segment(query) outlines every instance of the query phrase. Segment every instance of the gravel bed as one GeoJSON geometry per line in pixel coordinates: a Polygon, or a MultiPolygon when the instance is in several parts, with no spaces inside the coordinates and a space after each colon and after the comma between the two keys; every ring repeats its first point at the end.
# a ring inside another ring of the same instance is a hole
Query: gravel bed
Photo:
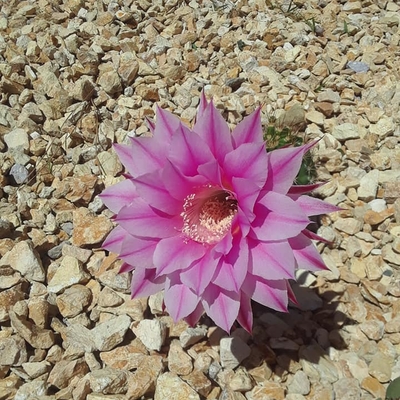
{"type": "Polygon", "coordinates": [[[154,0],[8,0],[0,5],[0,400],[88,399],[221,400],[372,400],[385,397],[387,384],[400,375],[400,112],[400,7],[396,1],[256,0],[154,0]],[[253,336],[237,326],[229,336],[204,316],[195,328],[174,321],[162,311],[162,294],[143,299],[130,299],[130,275],[117,273],[122,263],[100,245],[114,225],[97,194],[122,178],[123,168],[110,145],[125,142],[133,135],[149,135],[145,119],[154,117],[156,104],[177,114],[185,123],[192,124],[202,88],[215,103],[232,127],[262,103],[264,125],[274,120],[309,138],[321,138],[312,153],[318,181],[329,181],[315,194],[343,210],[320,219],[317,233],[332,243],[317,245],[330,270],[314,273],[300,271],[293,287],[300,304],[285,315],[255,304],[253,336]]]}

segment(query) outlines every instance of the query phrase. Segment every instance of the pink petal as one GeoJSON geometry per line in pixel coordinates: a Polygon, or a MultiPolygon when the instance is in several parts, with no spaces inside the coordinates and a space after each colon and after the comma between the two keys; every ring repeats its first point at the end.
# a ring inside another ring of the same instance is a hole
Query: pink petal
{"type": "Polygon", "coordinates": [[[183,174],[187,176],[193,176],[197,174],[197,169],[199,165],[207,163],[215,158],[214,157],[204,140],[196,133],[190,130],[181,123],[177,131],[174,135],[173,135],[169,151],[168,158],[181,172],[183,174]]]}
{"type": "Polygon", "coordinates": [[[202,302],[199,302],[195,310],[185,318],[184,319],[188,324],[189,326],[194,327],[198,322],[204,312],[204,309],[201,303],[202,302]]]}
{"type": "Polygon", "coordinates": [[[203,89],[200,95],[200,101],[197,112],[196,121],[197,123],[198,121],[200,126],[201,122],[204,113],[209,104],[205,95],[205,91],[203,89]]]}
{"type": "Polygon", "coordinates": [[[123,208],[119,213],[116,220],[124,229],[132,235],[142,237],[164,238],[176,235],[182,227],[182,220],[180,216],[175,217],[165,214],[160,211],[149,206],[145,201],[140,198],[137,198],[132,201],[130,205],[123,208]]]}
{"type": "Polygon", "coordinates": [[[180,277],[181,281],[186,285],[192,289],[198,296],[202,295],[204,291],[209,284],[214,274],[220,259],[220,257],[214,252],[209,250],[203,257],[198,260],[189,268],[181,272],[180,277]]]}
{"type": "Polygon", "coordinates": [[[202,115],[201,120],[197,120],[193,130],[199,134],[207,144],[214,156],[222,163],[227,153],[233,150],[232,137],[228,125],[211,101],[202,115]]]}
{"type": "Polygon", "coordinates": [[[268,175],[266,184],[264,189],[286,194],[293,183],[299,171],[302,161],[304,155],[310,148],[314,146],[316,142],[311,142],[308,144],[303,146],[277,149],[268,153],[268,175]]]}
{"type": "Polygon", "coordinates": [[[135,267],[131,265],[124,262],[123,262],[120,268],[118,273],[120,274],[130,272],[134,270],[135,268],[135,267]]]}
{"type": "Polygon", "coordinates": [[[114,213],[118,213],[123,206],[129,205],[133,198],[137,197],[136,189],[133,183],[130,179],[126,179],[118,183],[105,189],[99,196],[105,205],[114,213]]]}
{"type": "Polygon", "coordinates": [[[155,122],[151,119],[147,117],[146,118],[146,122],[148,127],[152,134],[154,134],[154,131],[156,126],[155,122]]]}
{"type": "Polygon", "coordinates": [[[240,301],[240,307],[237,319],[239,323],[247,332],[251,334],[252,333],[253,319],[253,315],[251,303],[251,299],[243,292],[241,292],[240,301]]]}
{"type": "Polygon", "coordinates": [[[240,287],[236,281],[233,267],[229,264],[221,262],[218,266],[214,276],[212,280],[213,284],[214,284],[225,290],[230,291],[239,292],[240,287]]]}
{"type": "Polygon", "coordinates": [[[234,322],[238,316],[240,305],[240,294],[238,293],[225,291],[217,286],[210,284],[207,288],[204,294],[202,304],[207,314],[215,323],[217,325],[227,332],[229,332],[234,322]]]}
{"type": "Polygon", "coordinates": [[[252,229],[257,239],[264,241],[273,240],[277,241],[291,237],[297,236],[310,222],[301,209],[294,201],[287,196],[278,193],[268,192],[259,201],[255,206],[256,219],[252,222],[252,229]]]}
{"type": "Polygon", "coordinates": [[[191,266],[194,262],[203,257],[206,251],[206,247],[200,244],[190,240],[186,241],[186,239],[180,236],[174,236],[160,241],[157,246],[154,255],[154,263],[157,269],[157,274],[162,275],[185,269],[191,266]]]}
{"type": "Polygon", "coordinates": [[[164,183],[165,187],[170,195],[174,198],[174,202],[177,199],[182,209],[184,200],[187,196],[196,192],[198,188],[204,186],[208,181],[207,179],[199,175],[191,177],[185,176],[179,171],[177,167],[168,160],[166,165],[162,171],[161,178],[164,183]]]}
{"type": "Polygon", "coordinates": [[[102,247],[107,250],[111,252],[119,254],[120,253],[123,242],[124,239],[127,234],[125,230],[122,227],[118,226],[112,230],[103,243],[102,247]]]}
{"type": "Polygon", "coordinates": [[[246,179],[255,183],[260,187],[264,186],[267,176],[268,157],[265,148],[264,143],[246,143],[225,155],[223,167],[225,173],[230,177],[237,177],[246,179]]]}
{"type": "Polygon", "coordinates": [[[139,137],[137,138],[130,138],[130,145],[126,145],[116,144],[113,146],[121,162],[132,176],[135,177],[161,168],[165,161],[165,150],[151,137],[139,137]]]}
{"type": "Polygon", "coordinates": [[[322,270],[328,270],[321,256],[312,241],[303,234],[299,234],[297,237],[289,239],[289,242],[293,250],[293,253],[296,260],[297,268],[309,270],[313,271],[322,270]]]}
{"type": "Polygon", "coordinates": [[[163,143],[164,146],[168,146],[170,144],[172,136],[176,132],[178,128],[181,123],[180,119],[174,115],[170,112],[162,109],[157,105],[156,112],[156,122],[154,132],[154,136],[159,143],[163,143]]]}
{"type": "Polygon", "coordinates": [[[263,143],[263,131],[261,123],[261,107],[258,107],[255,111],[241,121],[232,132],[233,140],[236,148],[245,143],[263,143]]]}
{"type": "Polygon", "coordinates": [[[153,294],[160,292],[164,287],[165,283],[165,277],[157,278],[155,276],[155,269],[150,269],[136,268],[132,274],[131,289],[131,297],[134,298],[147,297],[153,294]]]}
{"type": "Polygon", "coordinates": [[[295,185],[291,186],[288,192],[288,195],[291,195],[292,198],[295,199],[300,195],[301,195],[312,192],[312,191],[317,189],[325,184],[326,183],[315,183],[317,184],[303,185],[295,185]]]}
{"type": "Polygon", "coordinates": [[[233,177],[232,182],[233,189],[238,202],[238,205],[243,212],[247,218],[250,223],[254,220],[255,216],[254,211],[253,213],[255,203],[260,193],[260,189],[257,184],[249,180],[243,178],[239,178],[233,177]]]}
{"type": "Polygon", "coordinates": [[[306,215],[309,216],[317,215],[326,214],[333,212],[339,211],[342,209],[336,206],[317,198],[310,197],[310,196],[303,195],[298,197],[295,204],[298,204],[306,215]]]}
{"type": "Polygon", "coordinates": [[[250,271],[252,275],[256,275],[267,280],[288,279],[293,279],[295,270],[295,261],[292,249],[287,241],[277,242],[259,242],[249,239],[250,250],[251,256],[250,271]]]}
{"type": "Polygon", "coordinates": [[[166,189],[163,183],[162,170],[158,170],[151,173],[146,174],[134,179],[134,183],[137,191],[143,200],[151,206],[171,215],[179,214],[182,210],[182,201],[179,201],[171,196],[170,192],[166,189]]]}
{"type": "Polygon", "coordinates": [[[255,276],[248,274],[244,283],[241,289],[251,298],[261,304],[276,310],[279,311],[287,312],[288,297],[286,284],[286,280],[264,280],[255,276]]]}
{"type": "Polygon", "coordinates": [[[198,167],[198,173],[204,177],[208,179],[209,183],[213,185],[223,187],[221,175],[221,170],[219,164],[216,160],[213,160],[209,162],[198,167]]]}
{"type": "Polygon", "coordinates": [[[299,306],[299,304],[297,300],[293,290],[288,281],[286,281],[288,296],[288,298],[294,305],[299,306]]]}
{"type": "Polygon", "coordinates": [[[214,245],[213,250],[214,252],[219,254],[222,255],[228,254],[229,252],[232,248],[233,242],[233,238],[232,231],[234,231],[237,224],[237,223],[234,218],[232,222],[232,226],[231,231],[228,232],[218,243],[214,245]]]}
{"type": "Polygon", "coordinates": [[[312,240],[319,241],[324,243],[331,244],[332,242],[318,235],[313,232],[308,230],[309,229],[306,229],[301,232],[305,235],[305,236],[312,240]]]}
{"type": "Polygon", "coordinates": [[[199,302],[199,297],[192,291],[186,286],[181,283],[179,283],[172,285],[168,277],[166,280],[165,293],[164,297],[165,301],[166,309],[173,319],[176,322],[181,319],[186,317],[193,312],[196,308],[199,302]]]}
{"type": "Polygon", "coordinates": [[[130,265],[135,266],[142,268],[154,268],[153,259],[153,255],[158,242],[158,240],[145,239],[137,238],[125,233],[125,237],[120,252],[120,258],[130,265]]]}
{"type": "Polygon", "coordinates": [[[233,240],[233,245],[231,251],[227,255],[222,258],[220,263],[217,268],[212,283],[228,291],[234,291],[239,292],[248,270],[249,262],[249,254],[247,242],[240,237],[242,236],[235,236],[233,240]]]}

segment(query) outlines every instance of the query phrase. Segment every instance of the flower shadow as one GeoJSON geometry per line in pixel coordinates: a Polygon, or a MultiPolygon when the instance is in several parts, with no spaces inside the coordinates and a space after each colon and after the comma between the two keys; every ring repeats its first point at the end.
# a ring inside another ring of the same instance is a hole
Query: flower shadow
{"type": "Polygon", "coordinates": [[[345,331],[346,327],[359,323],[349,317],[343,310],[342,302],[339,300],[342,293],[332,290],[326,290],[320,295],[317,288],[310,288],[296,285],[294,290],[299,301],[298,305],[291,305],[287,313],[276,312],[256,303],[253,304],[254,320],[253,335],[249,344],[251,348],[251,355],[241,363],[249,371],[266,364],[271,371],[282,380],[286,380],[287,375],[296,371],[300,368],[310,370],[315,370],[315,374],[324,374],[326,370],[330,370],[328,380],[336,381],[337,371],[334,363],[330,357],[331,350],[343,351],[348,348],[347,336],[345,331]],[[311,303],[310,298],[314,299],[311,303]]]}

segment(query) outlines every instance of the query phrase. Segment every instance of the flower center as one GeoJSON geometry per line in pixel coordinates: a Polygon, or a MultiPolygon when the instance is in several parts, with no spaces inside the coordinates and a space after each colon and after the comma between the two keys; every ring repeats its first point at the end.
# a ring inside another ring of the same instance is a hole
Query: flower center
{"type": "Polygon", "coordinates": [[[231,228],[232,221],[237,211],[237,201],[230,192],[208,186],[207,188],[198,193],[192,194],[186,197],[184,202],[182,215],[184,223],[182,231],[187,237],[200,243],[211,244],[215,244],[221,240],[231,228]]]}

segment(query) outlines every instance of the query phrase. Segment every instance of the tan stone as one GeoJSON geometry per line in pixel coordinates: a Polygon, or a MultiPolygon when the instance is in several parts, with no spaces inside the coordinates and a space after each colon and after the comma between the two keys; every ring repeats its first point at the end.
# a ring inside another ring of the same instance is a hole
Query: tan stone
{"type": "Polygon", "coordinates": [[[113,228],[112,222],[106,217],[102,215],[98,216],[94,215],[88,210],[85,208],[79,208],[74,211],[73,218],[74,228],[72,238],[73,245],[80,246],[95,244],[102,242],[113,228]]]}

